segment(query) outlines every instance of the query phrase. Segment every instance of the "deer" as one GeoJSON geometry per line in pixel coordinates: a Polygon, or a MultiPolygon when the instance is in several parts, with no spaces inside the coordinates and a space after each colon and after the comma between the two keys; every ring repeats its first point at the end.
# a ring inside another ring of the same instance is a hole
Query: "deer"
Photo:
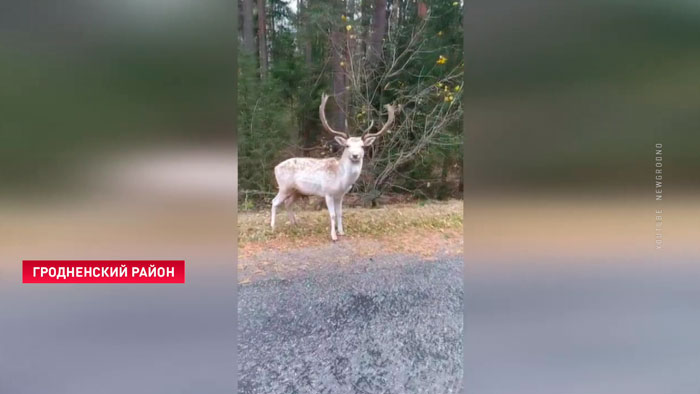
{"type": "Polygon", "coordinates": [[[323,93],[319,109],[319,115],[323,128],[334,136],[335,141],[343,147],[342,155],[338,158],[326,158],[322,159],[301,157],[290,158],[280,163],[273,169],[278,186],[278,193],[272,201],[271,214],[271,227],[274,232],[275,226],[276,209],[284,203],[291,224],[296,226],[296,220],[292,207],[293,202],[304,196],[316,196],[324,198],[329,213],[331,228],[330,234],[332,241],[337,241],[337,235],[345,235],[343,227],[342,214],[343,198],[350,190],[359,177],[363,166],[364,149],[372,145],[378,137],[391,128],[395,118],[395,111],[394,106],[389,104],[385,105],[387,112],[387,120],[378,132],[373,133],[369,132],[374,125],[373,120],[367,129],[363,130],[361,137],[351,136],[344,132],[335,130],[329,125],[325,115],[325,107],[329,96],[323,93]]]}

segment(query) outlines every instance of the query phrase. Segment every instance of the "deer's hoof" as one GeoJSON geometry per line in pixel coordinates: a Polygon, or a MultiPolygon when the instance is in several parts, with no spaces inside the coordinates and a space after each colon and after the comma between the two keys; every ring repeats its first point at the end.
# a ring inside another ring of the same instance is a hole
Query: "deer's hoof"
{"type": "Polygon", "coordinates": [[[338,232],[339,237],[340,236],[344,236],[346,234],[343,232],[338,232]]]}

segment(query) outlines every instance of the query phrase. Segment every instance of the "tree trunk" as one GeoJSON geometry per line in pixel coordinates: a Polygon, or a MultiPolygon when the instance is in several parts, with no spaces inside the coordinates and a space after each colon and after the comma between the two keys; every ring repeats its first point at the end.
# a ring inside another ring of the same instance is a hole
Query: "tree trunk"
{"type": "Polygon", "coordinates": [[[334,129],[341,131],[346,131],[346,111],[347,107],[346,92],[346,82],[345,67],[347,66],[345,56],[344,45],[345,33],[341,32],[331,32],[332,67],[333,75],[332,80],[333,92],[336,105],[334,109],[332,120],[334,129]]]}
{"type": "MultiPolygon", "coordinates": [[[[301,19],[306,29],[305,40],[304,44],[305,48],[304,52],[305,56],[305,64],[309,73],[312,69],[313,63],[313,51],[312,38],[309,29],[310,20],[309,15],[310,6],[311,0],[306,0],[306,5],[299,9],[304,11],[301,19]]],[[[299,30],[301,31],[301,25],[299,30]]]]}
{"type": "Polygon", "coordinates": [[[297,35],[300,30],[301,32],[301,25],[302,21],[301,17],[303,12],[303,1],[301,0],[297,0],[296,3],[297,3],[296,7],[297,11],[297,21],[296,19],[297,25],[297,35]]]}
{"type": "Polygon", "coordinates": [[[266,22],[265,0],[257,0],[258,16],[258,38],[260,66],[260,73],[261,79],[265,79],[267,75],[268,62],[267,60],[268,58],[266,36],[266,22]]]}
{"type": "MultiPolygon", "coordinates": [[[[275,42],[275,18],[276,12],[275,5],[274,1],[271,1],[270,8],[270,12],[266,15],[268,24],[267,28],[267,32],[269,36],[271,45],[269,46],[273,46],[275,42]]],[[[274,59],[268,59],[268,62],[274,63],[274,59]]],[[[270,57],[274,56],[274,50],[270,54],[269,53],[270,57]]]]}
{"type": "MultiPolygon", "coordinates": [[[[336,103],[333,115],[333,125],[336,130],[343,131],[347,131],[347,121],[346,116],[348,103],[346,89],[347,80],[345,68],[348,67],[348,61],[345,49],[345,45],[347,34],[344,25],[341,31],[336,31],[331,33],[332,68],[333,73],[332,82],[334,98],[336,103]]],[[[347,4],[345,0],[338,0],[337,9],[341,12],[345,12],[347,4]]]]}
{"type": "Polygon", "coordinates": [[[253,54],[255,51],[255,43],[253,21],[253,0],[243,0],[243,7],[242,11],[243,15],[243,44],[244,48],[248,53],[253,54]]]}
{"type": "MultiPolygon", "coordinates": [[[[309,19],[310,0],[298,0],[298,4],[299,20],[298,30],[303,36],[304,54],[306,71],[310,78],[313,68],[313,49],[311,36],[309,30],[309,19]]],[[[302,148],[301,156],[309,156],[309,148],[313,147],[312,132],[317,123],[311,120],[307,111],[303,111],[300,115],[301,119],[300,124],[299,136],[302,148]]],[[[307,100],[311,99],[310,94],[300,93],[305,96],[307,100]]]]}
{"type": "Polygon", "coordinates": [[[387,21],[387,0],[375,0],[374,7],[374,13],[372,23],[372,31],[368,56],[371,65],[376,65],[383,56],[383,39],[385,34],[387,21]]]}
{"type": "Polygon", "coordinates": [[[390,18],[391,20],[391,24],[390,28],[398,27],[400,20],[400,8],[401,8],[400,4],[400,0],[393,0],[391,8],[391,14],[390,18]]]}
{"type": "Polygon", "coordinates": [[[354,19],[354,15],[356,10],[356,4],[355,0],[348,0],[348,15],[351,20],[354,19]]]}
{"type": "Polygon", "coordinates": [[[311,67],[313,66],[313,60],[312,56],[313,52],[313,48],[312,43],[310,38],[307,38],[305,44],[305,64],[307,68],[307,71],[311,71],[311,67]]]}
{"type": "Polygon", "coordinates": [[[427,16],[428,12],[428,8],[426,3],[421,1],[418,4],[418,15],[420,19],[425,19],[427,16]]]}
{"type": "Polygon", "coordinates": [[[446,199],[449,195],[449,186],[447,181],[447,177],[449,170],[451,162],[451,158],[449,152],[445,152],[443,159],[441,172],[440,183],[438,187],[437,198],[438,200],[442,200],[446,199]]]}
{"type": "Polygon", "coordinates": [[[367,45],[368,41],[371,9],[371,0],[362,0],[361,5],[361,15],[362,37],[361,41],[362,49],[361,47],[362,52],[366,55],[369,46],[367,45]]]}

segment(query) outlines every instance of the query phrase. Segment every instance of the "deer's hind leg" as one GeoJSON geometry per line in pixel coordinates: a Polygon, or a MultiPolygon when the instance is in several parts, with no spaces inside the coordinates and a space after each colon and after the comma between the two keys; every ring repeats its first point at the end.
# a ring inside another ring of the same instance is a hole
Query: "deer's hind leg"
{"type": "Polygon", "coordinates": [[[297,222],[295,216],[295,214],[293,208],[293,204],[299,197],[299,195],[295,192],[289,195],[284,201],[286,211],[291,224],[296,226],[297,222]]]}
{"type": "Polygon", "coordinates": [[[279,206],[289,197],[290,193],[285,190],[280,190],[276,196],[272,201],[271,214],[271,227],[274,231],[275,226],[276,210],[276,208],[279,206]]]}
{"type": "Polygon", "coordinates": [[[333,241],[337,241],[336,228],[336,217],[334,200],[333,196],[327,195],[325,197],[326,204],[329,212],[331,228],[331,238],[333,241]]]}

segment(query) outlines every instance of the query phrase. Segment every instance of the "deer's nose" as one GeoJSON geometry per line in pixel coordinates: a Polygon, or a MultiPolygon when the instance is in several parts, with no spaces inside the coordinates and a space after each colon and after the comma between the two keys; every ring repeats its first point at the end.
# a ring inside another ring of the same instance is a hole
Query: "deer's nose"
{"type": "Polygon", "coordinates": [[[353,154],[351,155],[352,159],[357,160],[359,159],[359,154],[353,154]]]}

